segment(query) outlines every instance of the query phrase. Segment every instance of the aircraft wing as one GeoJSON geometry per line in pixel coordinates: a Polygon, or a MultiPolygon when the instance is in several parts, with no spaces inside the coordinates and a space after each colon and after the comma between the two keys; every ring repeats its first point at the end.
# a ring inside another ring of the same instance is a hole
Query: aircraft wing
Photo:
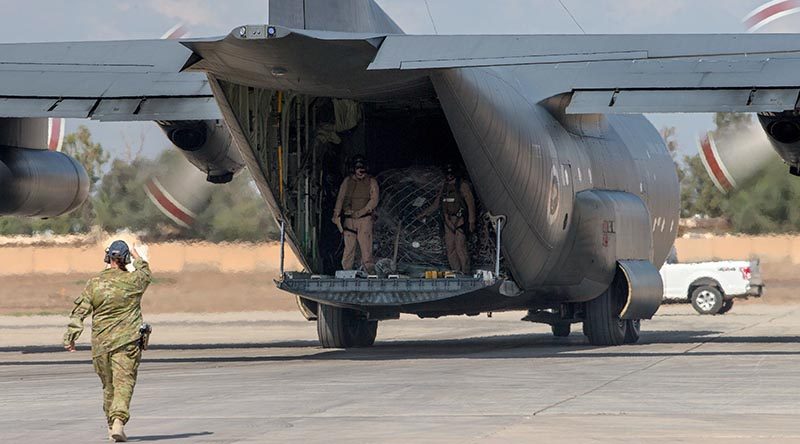
{"type": "Polygon", "coordinates": [[[726,35],[547,35],[523,36],[387,36],[369,69],[405,71],[479,67],[504,67],[515,70],[515,77],[531,100],[537,101],[561,94],[573,94],[568,113],[656,113],[687,112],[775,112],[796,109],[800,95],[800,35],[784,34],[730,34],[726,35]]]}
{"type": "Polygon", "coordinates": [[[215,39],[19,44],[0,45],[0,117],[86,117],[103,120],[207,120],[221,117],[206,76],[272,90],[289,90],[303,94],[371,100],[434,96],[429,76],[436,71],[457,68],[484,68],[513,70],[521,92],[533,103],[561,94],[572,94],[569,113],[634,113],[734,111],[741,112],[777,112],[797,108],[800,88],[800,36],[788,34],[668,35],[494,35],[434,36],[384,35],[300,30],[263,25],[237,27],[230,35],[215,39]]]}
{"type": "Polygon", "coordinates": [[[178,41],[163,40],[60,43],[0,44],[0,117],[46,117],[89,118],[112,121],[141,120],[199,120],[220,118],[220,114],[209,87],[207,77],[201,73],[182,73],[181,68],[193,53],[178,41]]]}
{"type": "Polygon", "coordinates": [[[381,35],[301,30],[264,25],[241,26],[225,38],[185,43],[195,54],[185,68],[210,73],[214,77],[271,90],[279,89],[314,95],[370,100],[378,100],[434,94],[428,78],[434,71],[458,68],[484,68],[512,70],[520,90],[533,103],[561,94],[572,94],[569,113],[635,113],[735,111],[744,112],[774,112],[795,109],[800,93],[800,36],[787,34],[667,35],[467,35],[447,36],[381,35]]]}

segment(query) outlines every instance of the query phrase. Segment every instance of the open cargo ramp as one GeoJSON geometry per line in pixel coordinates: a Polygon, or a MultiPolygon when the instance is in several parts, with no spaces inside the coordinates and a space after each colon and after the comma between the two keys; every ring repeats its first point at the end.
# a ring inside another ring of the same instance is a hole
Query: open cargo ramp
{"type": "Polygon", "coordinates": [[[363,278],[346,279],[326,277],[318,277],[305,273],[287,273],[283,279],[277,282],[278,288],[319,303],[347,307],[394,307],[438,301],[472,293],[499,285],[495,279],[487,280],[482,277],[465,277],[434,279],[412,278],[383,279],[363,278]]]}

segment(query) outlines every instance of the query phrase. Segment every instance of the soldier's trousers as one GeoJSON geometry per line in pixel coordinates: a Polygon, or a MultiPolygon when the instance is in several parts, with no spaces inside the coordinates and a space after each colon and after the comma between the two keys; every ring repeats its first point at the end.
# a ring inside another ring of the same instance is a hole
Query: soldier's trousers
{"type": "Polygon", "coordinates": [[[464,273],[470,273],[470,259],[466,241],[466,235],[464,229],[465,222],[463,217],[449,216],[445,216],[444,236],[446,251],[449,263],[452,270],[464,273]]]}
{"type": "Polygon", "coordinates": [[[342,261],[343,270],[352,270],[355,261],[356,251],[356,246],[360,247],[361,257],[361,261],[367,270],[371,271],[373,264],[373,220],[372,216],[368,216],[358,219],[346,218],[344,225],[344,251],[342,261]]]}
{"type": "Polygon", "coordinates": [[[141,350],[137,341],[109,353],[93,357],[94,368],[102,383],[104,397],[103,408],[110,427],[115,419],[120,419],[123,423],[127,423],[130,417],[129,408],[135,385],[141,356],[141,350]]]}

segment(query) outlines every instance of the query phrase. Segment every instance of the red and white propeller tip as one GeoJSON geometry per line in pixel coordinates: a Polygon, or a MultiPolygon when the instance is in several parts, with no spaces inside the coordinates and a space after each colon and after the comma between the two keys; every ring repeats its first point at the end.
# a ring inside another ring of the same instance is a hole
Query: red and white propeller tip
{"type": "Polygon", "coordinates": [[[64,118],[48,118],[48,124],[47,147],[49,151],[56,151],[60,152],[62,150],[65,134],[65,129],[66,123],[64,118]]]}
{"type": "Polygon", "coordinates": [[[180,226],[187,229],[194,225],[196,218],[196,214],[192,211],[184,206],[168,192],[157,178],[150,178],[145,185],[145,190],[148,196],[151,200],[159,209],[164,214],[168,217],[175,223],[180,226]]]}
{"type": "Polygon", "coordinates": [[[757,8],[750,13],[743,19],[743,23],[747,26],[749,32],[755,32],[775,21],[787,16],[800,12],[800,0],[773,0],[757,8]]]}

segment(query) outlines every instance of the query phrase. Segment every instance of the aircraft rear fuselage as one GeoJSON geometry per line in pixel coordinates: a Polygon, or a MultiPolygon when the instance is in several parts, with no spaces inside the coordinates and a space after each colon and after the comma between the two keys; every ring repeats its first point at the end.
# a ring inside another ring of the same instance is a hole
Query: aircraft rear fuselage
{"type": "MultiPolygon", "coordinates": [[[[513,66],[443,69],[427,72],[377,72],[366,69],[382,40],[322,40],[310,46],[315,34],[303,35],[287,29],[242,28],[240,40],[232,37],[217,43],[194,43],[190,47],[204,59],[197,66],[208,73],[217,99],[241,150],[267,202],[278,219],[286,222],[288,242],[310,274],[331,275],[335,268],[339,234],[330,222],[331,200],[345,171],[348,157],[366,152],[381,169],[408,167],[414,164],[433,165],[447,157],[460,156],[479,199],[490,214],[507,216],[502,238],[503,267],[508,270],[509,287],[493,286],[463,295],[420,303],[413,295],[390,308],[368,295],[350,304],[322,296],[316,302],[345,306],[368,312],[391,311],[433,315],[475,313],[484,311],[546,307],[591,301],[607,290],[624,269],[629,286],[628,305],[632,304],[636,281],[654,288],[661,284],[653,280],[678,234],[679,187],[674,164],[660,135],[643,115],[570,115],[565,112],[571,96],[540,98],[540,81],[526,78],[525,70],[513,66]],[[317,143],[322,122],[342,123],[337,113],[350,104],[358,110],[359,120],[326,141],[324,151],[317,143]],[[268,60],[271,71],[265,78],[262,64],[241,61],[268,60]],[[306,95],[293,94],[292,89],[304,89],[306,95]],[[315,93],[334,90],[333,96],[315,93]],[[641,276],[630,274],[645,269],[641,276]],[[625,266],[630,262],[645,266],[625,266]]],[[[273,19],[283,25],[343,32],[397,33],[399,29],[372,0],[305,1],[273,0],[273,19]]]]}

